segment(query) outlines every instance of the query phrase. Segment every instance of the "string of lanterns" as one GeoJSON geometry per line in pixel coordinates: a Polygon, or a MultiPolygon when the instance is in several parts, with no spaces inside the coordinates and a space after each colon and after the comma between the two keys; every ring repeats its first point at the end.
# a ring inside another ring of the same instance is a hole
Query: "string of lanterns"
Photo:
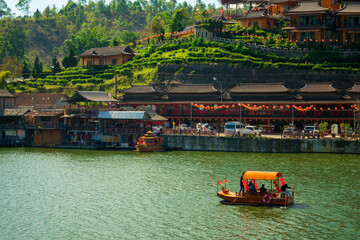
{"type": "MultiPolygon", "coordinates": [[[[294,105],[257,105],[255,104],[253,105],[241,103],[237,104],[222,104],[220,105],[216,104],[212,106],[211,105],[203,104],[198,104],[192,103],[191,105],[197,108],[205,110],[211,110],[232,109],[238,109],[240,106],[252,111],[265,110],[282,110],[286,109],[289,110],[292,108],[298,111],[305,112],[312,110],[318,110],[322,111],[326,110],[331,111],[344,110],[345,108],[344,106],[332,107],[334,108],[328,107],[327,108],[321,107],[317,108],[316,106],[312,105],[306,107],[301,105],[298,106],[294,105]]],[[[353,108],[357,111],[359,111],[360,110],[359,105],[351,105],[351,108],[353,108]]]]}

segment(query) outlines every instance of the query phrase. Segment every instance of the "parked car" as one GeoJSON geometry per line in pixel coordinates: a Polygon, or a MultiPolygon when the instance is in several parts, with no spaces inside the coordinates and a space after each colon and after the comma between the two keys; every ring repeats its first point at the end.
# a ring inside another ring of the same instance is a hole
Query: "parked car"
{"type": "Polygon", "coordinates": [[[191,128],[186,124],[184,123],[180,125],[180,130],[188,130],[191,128]]]}
{"type": "Polygon", "coordinates": [[[302,131],[302,135],[301,133],[302,138],[308,137],[309,138],[313,138],[318,137],[318,139],[320,135],[320,131],[318,127],[314,126],[305,126],[305,127],[302,131]]]}
{"type": "Polygon", "coordinates": [[[202,130],[205,131],[213,131],[214,129],[210,124],[206,123],[205,122],[202,126],[202,130]]]}
{"type": "Polygon", "coordinates": [[[259,128],[256,126],[246,126],[243,132],[244,135],[256,135],[261,136],[261,132],[259,128]]]}
{"type": "Polygon", "coordinates": [[[300,130],[299,130],[295,127],[286,127],[283,132],[283,138],[290,137],[299,137],[300,135],[300,130]]]}
{"type": "Polygon", "coordinates": [[[208,123],[199,123],[196,125],[196,129],[199,131],[212,131],[215,129],[208,123]]]}
{"type": "Polygon", "coordinates": [[[227,135],[240,135],[242,134],[245,127],[241,122],[226,122],[224,128],[224,134],[227,135]]]}

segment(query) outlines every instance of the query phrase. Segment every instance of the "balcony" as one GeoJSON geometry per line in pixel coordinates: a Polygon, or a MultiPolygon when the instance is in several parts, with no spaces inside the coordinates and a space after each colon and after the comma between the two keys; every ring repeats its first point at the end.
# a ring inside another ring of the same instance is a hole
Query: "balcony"
{"type": "Polygon", "coordinates": [[[47,122],[42,122],[38,123],[26,123],[25,126],[26,129],[64,129],[64,125],[63,123],[47,122]]]}

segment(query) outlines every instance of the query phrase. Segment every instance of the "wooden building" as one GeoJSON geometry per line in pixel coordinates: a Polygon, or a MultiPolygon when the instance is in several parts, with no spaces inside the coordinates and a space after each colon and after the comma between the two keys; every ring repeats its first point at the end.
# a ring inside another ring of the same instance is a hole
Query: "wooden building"
{"type": "Polygon", "coordinates": [[[25,128],[31,131],[31,136],[32,146],[54,146],[62,144],[62,132],[64,128],[64,120],[63,118],[64,114],[64,110],[34,110],[24,115],[25,121],[25,128]]]}
{"type": "Polygon", "coordinates": [[[269,12],[270,15],[279,15],[284,13],[284,11],[287,11],[294,8],[298,6],[298,0],[270,0],[268,5],[267,8],[269,12]]]}
{"type": "Polygon", "coordinates": [[[169,101],[174,102],[180,102],[185,100],[186,98],[186,101],[219,101],[221,97],[220,95],[220,91],[217,90],[213,85],[209,84],[182,84],[173,87],[167,91],[167,94],[169,101]]]}
{"type": "Polygon", "coordinates": [[[157,90],[156,90],[154,86],[148,85],[131,85],[131,87],[122,91],[123,96],[122,99],[124,102],[142,99],[144,102],[149,101],[153,101],[160,100],[160,95],[161,93],[157,90]]]}
{"type": "Polygon", "coordinates": [[[326,19],[329,13],[329,8],[324,7],[320,6],[318,1],[311,1],[307,2],[299,2],[299,6],[284,12],[284,16],[288,16],[291,18],[290,22],[290,26],[282,28],[288,32],[288,38],[293,42],[308,42],[306,41],[315,42],[322,42],[322,40],[325,40],[326,32],[329,28],[326,24],[326,19]]]}
{"type": "MultiPolygon", "coordinates": [[[[124,106],[147,106],[152,108],[159,114],[169,119],[170,125],[174,124],[177,126],[182,123],[208,122],[221,129],[226,121],[241,121],[248,124],[253,124],[267,126],[273,125],[278,126],[278,130],[283,126],[294,121],[299,128],[307,124],[312,124],[324,121],[340,123],[344,121],[350,122],[354,120],[354,112],[351,107],[357,101],[349,96],[350,94],[335,88],[329,83],[323,83],[319,84],[309,83],[302,88],[298,89],[289,89],[280,83],[268,84],[270,83],[254,83],[252,84],[241,84],[225,89],[220,89],[210,85],[195,86],[187,85],[173,87],[168,91],[163,91],[164,95],[157,100],[148,100],[144,101],[140,96],[137,100],[133,98],[119,103],[124,106]],[[223,92],[223,98],[221,102],[220,92],[223,92]]],[[[273,129],[269,127],[266,129],[273,129]]]]}
{"type": "Polygon", "coordinates": [[[5,109],[0,109],[0,146],[11,146],[26,145],[26,135],[25,128],[24,115],[31,111],[27,108],[7,108],[5,109]]]}
{"type": "Polygon", "coordinates": [[[15,94],[16,98],[15,105],[15,107],[32,107],[35,109],[62,109],[66,108],[67,104],[66,101],[69,97],[65,94],[55,93],[36,93],[32,94],[26,93],[22,93],[20,94],[15,94]]]}
{"type": "Polygon", "coordinates": [[[341,9],[335,12],[337,22],[337,26],[336,29],[339,33],[340,38],[339,40],[344,43],[349,42],[360,42],[360,2],[344,2],[341,9]]]}
{"type": "Polygon", "coordinates": [[[256,27],[263,29],[271,29],[275,27],[274,22],[275,20],[280,19],[269,14],[268,15],[268,11],[263,5],[256,7],[243,16],[236,19],[241,22],[240,23],[241,27],[245,28],[253,26],[256,27]]]}
{"type": "Polygon", "coordinates": [[[0,89],[0,109],[13,108],[15,107],[15,101],[16,97],[8,91],[4,89],[0,89]]]}
{"type": "Polygon", "coordinates": [[[348,97],[345,95],[341,95],[339,90],[335,89],[332,85],[331,83],[306,83],[305,86],[298,91],[300,95],[298,99],[302,99],[306,101],[310,101],[314,102],[324,100],[331,102],[330,101],[344,100],[348,97]]]}
{"type": "Polygon", "coordinates": [[[236,101],[262,101],[266,102],[267,101],[276,101],[293,100],[290,89],[286,88],[283,84],[279,83],[259,83],[261,84],[253,83],[247,84],[239,84],[232,88],[228,90],[231,96],[231,100],[236,101]]]}
{"type": "Polygon", "coordinates": [[[78,57],[82,59],[81,60],[83,66],[102,65],[116,65],[123,64],[132,58],[135,54],[130,48],[129,46],[116,46],[114,47],[92,48],[78,55],[78,57]]]}

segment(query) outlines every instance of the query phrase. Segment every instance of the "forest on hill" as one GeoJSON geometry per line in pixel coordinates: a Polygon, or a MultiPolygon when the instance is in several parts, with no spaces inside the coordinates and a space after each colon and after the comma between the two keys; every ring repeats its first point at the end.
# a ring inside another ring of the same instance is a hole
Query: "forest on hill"
{"type": "Polygon", "coordinates": [[[53,63],[54,56],[60,63],[68,54],[78,54],[92,47],[102,47],[128,44],[146,36],[163,32],[181,31],[187,26],[193,24],[195,17],[194,12],[216,8],[213,4],[206,5],[202,0],[197,0],[195,7],[184,2],[180,4],[175,0],[137,0],[133,1],[127,0],[113,0],[107,3],[103,0],[94,1],[81,0],[75,1],[69,0],[65,6],[59,9],[49,6],[41,12],[37,10],[30,16],[29,7],[31,0],[20,0],[16,6],[25,15],[21,16],[14,16],[4,0],[0,0],[0,57],[1,71],[10,70],[15,77],[20,77],[25,61],[30,69],[34,69],[34,61],[38,55],[44,69],[50,69],[53,63]]]}

